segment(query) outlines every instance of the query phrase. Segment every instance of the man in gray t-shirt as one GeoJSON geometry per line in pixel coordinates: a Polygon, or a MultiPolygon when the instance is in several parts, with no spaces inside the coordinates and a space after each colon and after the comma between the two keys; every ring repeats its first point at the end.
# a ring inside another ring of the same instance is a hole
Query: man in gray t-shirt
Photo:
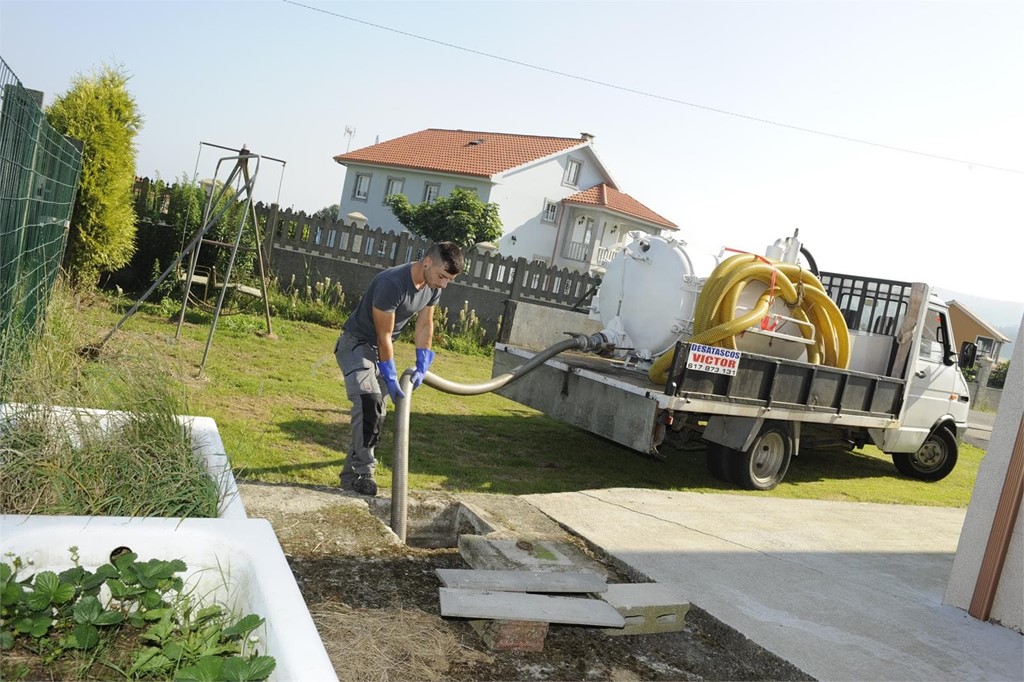
{"type": "Polygon", "coordinates": [[[450,242],[441,242],[430,247],[421,260],[385,270],[374,277],[359,303],[344,325],[335,348],[335,355],[344,377],[347,395],[351,402],[351,444],[340,477],[341,488],[365,495],[376,495],[374,447],[381,431],[386,413],[383,387],[395,402],[404,399],[395,365],[393,342],[413,316],[417,316],[415,332],[416,365],[412,383],[414,389],[420,385],[434,357],[431,347],[433,332],[433,311],[440,299],[441,291],[463,269],[463,256],[458,246],[450,242]]]}

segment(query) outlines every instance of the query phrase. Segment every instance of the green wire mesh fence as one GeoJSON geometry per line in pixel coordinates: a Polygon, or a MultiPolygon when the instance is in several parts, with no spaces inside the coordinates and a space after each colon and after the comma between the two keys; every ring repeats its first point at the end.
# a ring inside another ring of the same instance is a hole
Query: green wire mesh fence
{"type": "Polygon", "coordinates": [[[82,160],[81,147],[55,130],[48,122],[41,108],[42,93],[24,88],[5,61],[0,57],[0,223],[0,400],[12,372],[16,371],[28,346],[41,329],[47,302],[58,273],[66,244],[82,160]]]}

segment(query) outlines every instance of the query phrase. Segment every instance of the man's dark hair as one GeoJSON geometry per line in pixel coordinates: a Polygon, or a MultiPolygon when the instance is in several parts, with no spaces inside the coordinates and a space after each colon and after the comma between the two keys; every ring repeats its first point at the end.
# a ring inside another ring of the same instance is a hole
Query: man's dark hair
{"type": "Polygon", "coordinates": [[[426,253],[424,257],[428,257],[435,263],[442,264],[446,272],[451,275],[457,275],[463,270],[464,264],[464,258],[461,249],[454,242],[439,242],[431,246],[426,253]]]}

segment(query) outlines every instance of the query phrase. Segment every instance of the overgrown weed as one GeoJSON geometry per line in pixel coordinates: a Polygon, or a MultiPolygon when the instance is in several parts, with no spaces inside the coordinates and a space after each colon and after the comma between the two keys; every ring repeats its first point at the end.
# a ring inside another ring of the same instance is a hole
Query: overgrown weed
{"type": "Polygon", "coordinates": [[[0,510],[5,513],[182,517],[187,516],[216,517],[219,498],[218,488],[192,450],[191,430],[177,418],[187,412],[185,388],[180,371],[154,349],[134,347],[131,353],[111,349],[93,357],[81,350],[89,334],[79,315],[82,297],[63,281],[55,284],[42,333],[30,348],[17,376],[10,381],[0,427],[0,510]],[[105,415],[97,410],[115,411],[105,415]]]}

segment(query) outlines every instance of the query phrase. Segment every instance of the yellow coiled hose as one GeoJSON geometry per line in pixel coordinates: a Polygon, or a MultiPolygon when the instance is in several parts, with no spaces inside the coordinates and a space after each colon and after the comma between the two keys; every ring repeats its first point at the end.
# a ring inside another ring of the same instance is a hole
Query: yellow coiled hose
{"type": "MultiPolygon", "coordinates": [[[[828,296],[820,282],[811,272],[795,264],[782,263],[749,254],[737,254],[720,262],[706,282],[698,299],[691,342],[736,350],[736,335],[759,323],[769,314],[773,298],[782,300],[788,306],[790,316],[806,324],[798,325],[804,337],[813,342],[808,348],[808,362],[846,369],[848,365],[850,352],[849,332],[845,320],[837,306],[828,296]],[[759,298],[753,308],[739,317],[735,316],[737,304],[745,285],[756,280],[768,288],[759,298]]],[[[649,371],[649,377],[657,384],[667,383],[673,352],[666,352],[655,361],[649,371]]]]}

